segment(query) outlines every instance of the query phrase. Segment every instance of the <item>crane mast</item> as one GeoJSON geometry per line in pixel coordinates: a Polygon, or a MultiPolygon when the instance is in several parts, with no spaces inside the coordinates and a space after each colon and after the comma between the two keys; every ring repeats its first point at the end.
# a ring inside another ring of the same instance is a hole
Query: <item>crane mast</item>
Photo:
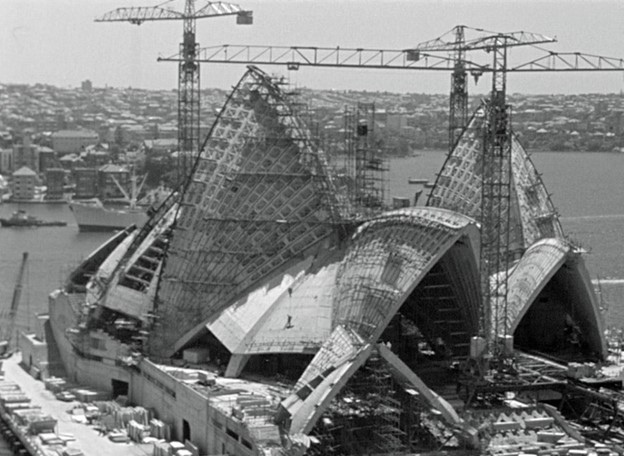
{"type": "Polygon", "coordinates": [[[177,169],[178,175],[177,182],[181,184],[188,175],[191,167],[193,154],[199,151],[200,107],[200,73],[199,64],[196,60],[197,52],[199,47],[196,38],[195,4],[193,0],[187,0],[185,4],[185,18],[183,24],[183,40],[179,47],[183,59],[179,62],[178,75],[178,159],[177,169]]]}
{"type": "Polygon", "coordinates": [[[196,7],[196,0],[185,0],[184,8],[182,12],[162,6],[169,2],[153,7],[138,7],[118,8],[94,20],[98,22],[127,22],[138,25],[148,21],[183,20],[183,34],[182,41],[179,47],[178,72],[178,156],[176,185],[183,185],[190,173],[194,158],[199,151],[200,121],[200,67],[198,59],[199,45],[196,40],[196,19],[223,16],[237,16],[237,24],[251,24],[253,20],[252,12],[232,3],[205,1],[201,3],[200,8],[196,7]]]}
{"type": "Polygon", "coordinates": [[[451,77],[451,86],[449,108],[449,142],[448,140],[449,151],[452,151],[468,121],[468,98],[467,75],[465,67],[465,49],[464,51],[465,39],[464,26],[456,26],[455,44],[456,48],[454,55],[454,68],[451,77]]]}
{"type": "Polygon", "coordinates": [[[497,355],[500,347],[494,339],[499,335],[507,336],[507,327],[499,328],[499,313],[507,314],[508,297],[507,286],[512,258],[510,244],[511,218],[512,171],[511,160],[512,137],[510,117],[511,109],[506,103],[506,80],[505,73],[507,54],[506,39],[495,38],[491,51],[493,58],[492,86],[490,100],[486,106],[485,121],[483,132],[483,158],[481,162],[482,183],[481,188],[481,205],[480,232],[481,242],[480,257],[482,304],[480,309],[479,332],[489,344],[489,352],[497,355]],[[494,321],[494,328],[490,327],[494,321]]]}

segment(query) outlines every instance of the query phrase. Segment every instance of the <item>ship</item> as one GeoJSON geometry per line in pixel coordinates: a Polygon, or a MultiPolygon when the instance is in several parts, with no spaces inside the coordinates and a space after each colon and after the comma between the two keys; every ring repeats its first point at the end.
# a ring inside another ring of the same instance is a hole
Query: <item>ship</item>
{"type": "Polygon", "coordinates": [[[121,208],[107,207],[97,198],[83,200],[74,200],[69,203],[69,207],[81,232],[92,232],[96,231],[101,232],[121,230],[131,225],[142,226],[148,219],[146,208],[128,205],[121,208]]]}
{"type": "Polygon", "coordinates": [[[68,222],[62,221],[58,221],[42,220],[29,214],[25,210],[21,210],[14,211],[10,218],[0,218],[0,225],[4,227],[35,227],[66,226],[68,222]]]}
{"type": "Polygon", "coordinates": [[[137,187],[137,178],[133,173],[130,178],[131,186],[129,194],[115,179],[115,182],[124,195],[123,203],[107,206],[98,198],[71,201],[69,205],[80,232],[97,232],[117,231],[133,225],[140,227],[147,221],[149,207],[158,205],[170,192],[162,186],[149,193],[140,201],[136,201],[146,179],[144,178],[137,187]]]}
{"type": "MultiPolygon", "coordinates": [[[[516,137],[512,137],[513,193],[508,207],[515,258],[508,282],[508,309],[493,300],[490,318],[508,332],[493,333],[495,324],[486,324],[487,335],[507,357],[495,376],[477,376],[486,340],[479,335],[481,300],[479,223],[483,116],[474,116],[441,170],[426,205],[387,209],[362,217],[355,216],[357,199],[344,198],[336,186],[327,158],[277,80],[250,66],[229,96],[203,146],[186,188],[160,205],[142,227],[130,226],[116,233],[69,274],[63,286],[49,294],[47,342],[60,357],[68,379],[149,409],[167,428],[168,442],[154,442],[154,454],[172,454],[185,445],[191,453],[267,456],[390,454],[509,454],[541,450],[563,454],[588,447],[578,429],[567,425],[559,410],[538,400],[584,403],[578,397],[600,406],[591,412],[605,413],[610,393],[598,393],[598,382],[589,394],[582,378],[591,370],[587,362],[608,357],[599,307],[581,251],[565,238],[558,216],[537,170],[516,137]],[[489,408],[468,407],[474,400],[489,408]]],[[[42,338],[33,336],[20,346],[25,369],[47,378],[51,363],[37,363],[42,338]]]]}

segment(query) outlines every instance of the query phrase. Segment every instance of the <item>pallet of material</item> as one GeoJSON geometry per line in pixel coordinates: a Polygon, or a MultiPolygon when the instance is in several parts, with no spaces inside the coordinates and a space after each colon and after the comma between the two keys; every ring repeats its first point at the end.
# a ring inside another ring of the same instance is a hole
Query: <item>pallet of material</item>
{"type": "Polygon", "coordinates": [[[29,422],[28,427],[30,434],[37,435],[43,432],[54,432],[57,424],[57,420],[49,415],[41,415],[41,416],[29,422]]]}
{"type": "Polygon", "coordinates": [[[123,407],[113,401],[96,401],[92,404],[98,408],[102,417],[114,427],[123,428],[127,427],[128,423],[133,420],[140,424],[148,425],[153,414],[152,411],[143,407],[123,407]]]}
{"type": "Polygon", "coordinates": [[[109,441],[110,440],[117,443],[126,443],[130,440],[126,432],[122,431],[114,431],[108,434],[109,441]]]}
{"type": "Polygon", "coordinates": [[[40,409],[41,407],[37,405],[32,404],[29,402],[11,402],[13,403],[8,403],[4,405],[5,410],[9,413],[13,413],[15,410],[32,409],[40,409]]]}
{"type": "Polygon", "coordinates": [[[17,391],[5,392],[0,392],[0,402],[4,405],[8,403],[23,402],[30,402],[31,399],[25,394],[23,392],[16,390],[17,391]]]}
{"type": "Polygon", "coordinates": [[[61,456],[84,456],[84,454],[81,449],[74,447],[67,447],[69,448],[64,448],[61,452],[61,456]]]}
{"type": "Polygon", "coordinates": [[[150,428],[146,425],[140,424],[133,420],[131,420],[128,424],[127,428],[127,432],[130,439],[138,443],[142,443],[145,438],[150,436],[150,428]]]}
{"type": "Polygon", "coordinates": [[[17,410],[13,414],[16,420],[19,425],[25,425],[40,418],[40,417],[47,416],[39,409],[23,409],[17,410]]]}
{"type": "Polygon", "coordinates": [[[170,442],[171,453],[169,454],[173,455],[177,455],[178,451],[181,450],[186,449],[183,443],[182,443],[178,441],[174,441],[170,442]]]}
{"type": "Polygon", "coordinates": [[[15,382],[7,381],[1,381],[0,384],[0,392],[9,391],[20,390],[20,387],[15,382]]]}
{"type": "Polygon", "coordinates": [[[162,441],[155,441],[153,445],[153,456],[170,456],[173,454],[172,451],[171,446],[168,442],[162,441]]]}
{"type": "Polygon", "coordinates": [[[150,422],[150,435],[158,439],[163,439],[169,442],[170,438],[170,427],[162,421],[153,418],[150,422]]]}
{"type": "Polygon", "coordinates": [[[63,445],[66,443],[61,439],[54,433],[45,432],[39,434],[39,440],[40,438],[42,444],[47,445],[63,445]]]}
{"type": "Polygon", "coordinates": [[[76,440],[74,434],[70,433],[58,433],[58,437],[65,442],[72,442],[76,440]]]}
{"type": "Polygon", "coordinates": [[[89,389],[76,388],[71,391],[76,397],[76,399],[82,402],[90,402],[101,401],[109,399],[110,397],[109,393],[101,391],[97,391],[89,389]]]}
{"type": "Polygon", "coordinates": [[[44,380],[44,384],[46,389],[56,394],[57,393],[69,389],[71,385],[63,378],[51,377],[44,380]]]}
{"type": "Polygon", "coordinates": [[[279,433],[279,429],[277,425],[269,424],[254,426],[249,426],[249,432],[254,441],[259,442],[268,442],[277,444],[281,443],[281,438],[279,433]]]}

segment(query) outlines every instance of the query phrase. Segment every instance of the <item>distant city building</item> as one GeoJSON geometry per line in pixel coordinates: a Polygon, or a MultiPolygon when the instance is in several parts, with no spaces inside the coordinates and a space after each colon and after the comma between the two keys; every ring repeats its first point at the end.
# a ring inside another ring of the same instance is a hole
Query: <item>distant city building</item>
{"type": "Polygon", "coordinates": [[[129,173],[125,167],[112,164],[108,164],[98,168],[98,177],[97,181],[98,189],[98,194],[101,200],[109,199],[124,198],[124,195],[119,186],[125,189],[128,188],[130,177],[129,173]]]}
{"type": "Polygon", "coordinates": [[[13,179],[12,184],[12,199],[17,201],[24,200],[30,200],[34,199],[35,193],[35,186],[37,185],[38,181],[37,173],[31,169],[25,166],[20,168],[12,174],[13,179]]]}
{"type": "Polygon", "coordinates": [[[160,139],[150,140],[145,140],[142,145],[146,155],[150,157],[155,156],[169,155],[170,154],[177,150],[178,144],[178,140],[171,138],[164,139],[160,139]]]}
{"type": "Polygon", "coordinates": [[[19,169],[23,167],[27,167],[36,172],[39,172],[39,149],[37,145],[32,144],[30,132],[25,132],[23,136],[21,144],[15,144],[13,147],[13,169],[19,169]]]}
{"type": "Polygon", "coordinates": [[[55,151],[60,154],[75,153],[79,152],[87,146],[98,143],[99,137],[97,133],[91,130],[83,129],[85,130],[64,130],[58,131],[52,134],[52,146],[55,151]]]}
{"type": "Polygon", "coordinates": [[[48,147],[39,147],[38,154],[38,171],[41,173],[45,173],[48,169],[55,168],[59,167],[56,154],[54,150],[48,147]]]}
{"type": "Polygon", "coordinates": [[[92,91],[93,88],[92,83],[91,81],[87,79],[88,80],[82,81],[81,85],[81,89],[88,92],[92,91]]]}
{"type": "Polygon", "coordinates": [[[407,115],[400,113],[388,113],[386,117],[386,128],[390,130],[396,131],[400,131],[407,126],[407,115]]]}
{"type": "Polygon", "coordinates": [[[165,124],[159,124],[157,131],[158,135],[158,139],[177,139],[178,135],[178,131],[177,124],[171,123],[165,124]]]}
{"type": "Polygon", "coordinates": [[[142,125],[129,124],[125,124],[117,127],[115,134],[116,137],[115,140],[118,144],[141,143],[146,139],[153,133],[146,130],[142,125]]]}
{"type": "Polygon", "coordinates": [[[13,169],[13,149],[0,149],[0,174],[9,174],[13,169]]]}
{"type": "Polygon", "coordinates": [[[63,169],[71,171],[76,168],[82,167],[86,166],[84,162],[80,157],[75,154],[69,154],[57,159],[63,169]]]}
{"type": "Polygon", "coordinates": [[[98,173],[96,168],[75,168],[72,173],[73,178],[75,183],[74,198],[79,199],[92,198],[96,196],[97,194],[98,173]]]}
{"type": "Polygon", "coordinates": [[[46,180],[46,184],[47,188],[46,199],[51,200],[59,200],[63,198],[63,191],[65,175],[65,170],[61,168],[50,168],[45,172],[46,180]]]}
{"type": "Polygon", "coordinates": [[[12,143],[12,136],[10,132],[8,131],[0,131],[0,148],[10,148],[12,143]]]}
{"type": "Polygon", "coordinates": [[[89,150],[84,156],[84,161],[87,167],[98,168],[110,162],[111,160],[110,153],[106,150],[97,150],[89,150]]]}

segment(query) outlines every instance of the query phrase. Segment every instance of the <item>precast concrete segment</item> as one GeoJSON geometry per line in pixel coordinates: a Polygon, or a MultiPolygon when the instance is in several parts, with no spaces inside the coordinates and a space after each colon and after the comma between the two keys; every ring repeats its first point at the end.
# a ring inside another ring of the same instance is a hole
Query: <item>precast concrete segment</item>
{"type": "Polygon", "coordinates": [[[256,68],[250,68],[232,92],[217,119],[198,159],[182,201],[159,287],[157,312],[160,319],[171,323],[155,328],[150,339],[150,354],[168,356],[182,346],[181,337],[189,338],[189,332],[199,331],[221,311],[237,300],[248,290],[312,251],[329,248],[323,242],[335,243],[337,230],[336,223],[341,220],[340,201],[331,178],[324,154],[313,144],[309,131],[295,115],[292,104],[273,80],[256,68]]]}
{"type": "Polygon", "coordinates": [[[111,254],[136,228],[130,227],[119,232],[113,236],[88,256],[69,276],[65,285],[65,288],[68,293],[80,292],[84,292],[89,281],[111,254]]]}
{"type": "Polygon", "coordinates": [[[299,383],[295,386],[293,394],[281,402],[281,409],[288,414],[291,423],[289,433],[294,434],[301,432],[306,433],[311,431],[319,417],[324,413],[331,401],[341,390],[354,373],[365,363],[372,351],[373,345],[367,344],[354,332],[339,326],[333,332],[324,347],[328,350],[333,350],[332,362],[322,372],[318,372],[309,382],[299,383]]]}
{"type": "MultiPolygon", "coordinates": [[[[172,207],[160,219],[135,248],[133,252],[128,251],[134,242],[134,237],[140,233],[136,232],[110,257],[111,261],[106,262],[96,276],[96,280],[104,281],[107,285],[106,291],[96,303],[109,309],[117,311],[147,323],[149,314],[152,310],[156,292],[158,278],[162,267],[164,256],[164,240],[165,232],[170,229],[175,220],[176,208],[172,207]],[[119,261],[124,263],[119,265],[119,261]]],[[[94,297],[101,296],[96,292],[94,297]]],[[[94,296],[90,296],[92,302],[94,296]]]]}
{"type": "Polygon", "coordinates": [[[512,171],[521,218],[525,247],[528,247],[537,241],[544,238],[564,238],[564,233],[556,209],[545,186],[530,157],[515,135],[512,139],[512,171]]]}

